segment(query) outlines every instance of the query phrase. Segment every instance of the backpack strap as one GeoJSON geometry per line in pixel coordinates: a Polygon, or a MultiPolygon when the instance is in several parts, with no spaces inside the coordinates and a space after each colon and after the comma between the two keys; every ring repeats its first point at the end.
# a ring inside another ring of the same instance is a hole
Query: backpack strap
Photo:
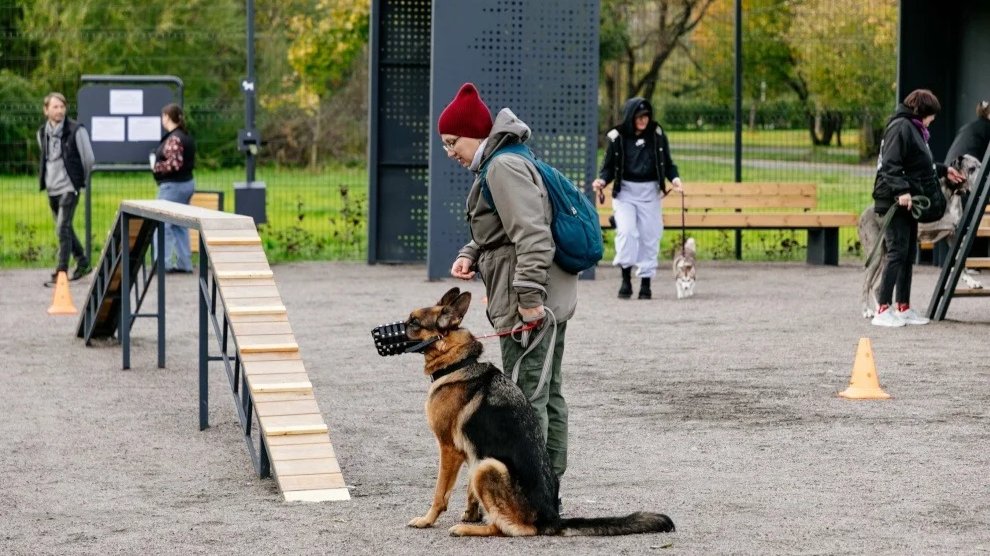
{"type": "Polygon", "coordinates": [[[483,196],[497,214],[497,208],[494,203],[487,180],[487,170],[489,165],[498,155],[507,154],[517,154],[535,165],[536,161],[535,157],[530,149],[525,145],[521,143],[515,143],[499,148],[490,155],[488,159],[481,166],[479,171],[481,191],[483,196]]]}

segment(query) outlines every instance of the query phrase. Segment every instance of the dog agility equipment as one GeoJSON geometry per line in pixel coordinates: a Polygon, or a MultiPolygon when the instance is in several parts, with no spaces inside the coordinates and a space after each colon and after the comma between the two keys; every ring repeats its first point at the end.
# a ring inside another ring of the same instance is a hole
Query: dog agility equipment
{"type": "Polygon", "coordinates": [[[67,275],[65,271],[58,271],[56,279],[55,290],[52,303],[47,312],[51,315],[73,315],[79,313],[73,303],[68,283],[67,275]]]}
{"type": "Polygon", "coordinates": [[[199,429],[209,427],[209,362],[221,362],[235,399],[241,434],[259,477],[274,476],[285,501],[317,501],[348,500],[350,496],[288,318],[253,218],[161,200],[149,201],[123,201],[99,261],[76,332],[89,345],[93,338],[117,336],[122,348],[122,367],[130,368],[130,336],[137,317],[154,317],[158,324],[158,367],[165,367],[165,258],[151,256],[152,237],[163,246],[165,222],[199,230],[200,252],[197,291],[199,299],[199,429]],[[140,312],[140,307],[153,283],[157,284],[157,312],[140,312]],[[210,335],[215,342],[211,354],[210,335]]]}
{"type": "Polygon", "coordinates": [[[602,235],[598,221],[598,214],[594,205],[575,184],[554,167],[536,158],[528,147],[518,143],[500,148],[493,153],[480,170],[482,193],[489,204],[496,209],[486,178],[487,167],[497,156],[505,154],[515,154],[524,158],[534,165],[540,174],[547,190],[553,212],[551,230],[555,246],[554,260],[565,271],[576,274],[595,266],[604,254],[602,235]]]}
{"type": "Polygon", "coordinates": [[[891,396],[882,390],[879,384],[870,338],[860,338],[853,367],[850,383],[847,389],[839,393],[839,396],[849,399],[887,399],[891,396]]]}

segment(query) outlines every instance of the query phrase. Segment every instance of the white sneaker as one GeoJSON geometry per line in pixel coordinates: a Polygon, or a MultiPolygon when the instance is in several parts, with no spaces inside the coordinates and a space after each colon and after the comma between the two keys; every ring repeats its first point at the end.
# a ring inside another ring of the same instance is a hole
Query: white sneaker
{"type": "Polygon", "coordinates": [[[891,327],[901,327],[907,324],[904,320],[895,315],[893,308],[888,308],[887,310],[877,313],[871,321],[871,324],[876,326],[891,327]]]}
{"type": "Polygon", "coordinates": [[[929,319],[921,316],[912,308],[910,308],[906,311],[902,312],[898,311],[895,316],[908,325],[924,325],[930,323],[929,319]]]}

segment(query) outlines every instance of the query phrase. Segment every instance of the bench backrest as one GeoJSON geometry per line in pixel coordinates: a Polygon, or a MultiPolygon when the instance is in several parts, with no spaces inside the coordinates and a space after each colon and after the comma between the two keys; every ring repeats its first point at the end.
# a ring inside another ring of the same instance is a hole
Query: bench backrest
{"type": "MultiPolygon", "coordinates": [[[[734,209],[790,209],[811,210],[817,207],[817,185],[813,183],[689,183],[684,201],[684,207],[689,210],[734,209]]],[[[665,200],[664,210],[679,211],[681,204],[680,194],[671,191],[665,200]]],[[[610,190],[605,190],[605,203],[599,203],[599,208],[610,212],[612,199],[610,190]]]]}
{"type": "MultiPolygon", "coordinates": [[[[196,190],[190,200],[190,205],[207,209],[222,211],[224,210],[224,196],[222,191],[216,191],[196,190]]],[[[199,249],[199,231],[191,228],[189,232],[190,247],[192,252],[198,253],[199,249]]]]}

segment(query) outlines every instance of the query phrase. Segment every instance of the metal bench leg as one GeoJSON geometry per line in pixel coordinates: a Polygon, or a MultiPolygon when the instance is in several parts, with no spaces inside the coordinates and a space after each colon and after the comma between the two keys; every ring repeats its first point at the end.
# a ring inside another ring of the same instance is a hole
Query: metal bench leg
{"type": "Polygon", "coordinates": [[[807,263],[815,265],[838,265],[839,255],[839,232],[838,228],[821,228],[817,229],[808,229],[807,263]]]}

